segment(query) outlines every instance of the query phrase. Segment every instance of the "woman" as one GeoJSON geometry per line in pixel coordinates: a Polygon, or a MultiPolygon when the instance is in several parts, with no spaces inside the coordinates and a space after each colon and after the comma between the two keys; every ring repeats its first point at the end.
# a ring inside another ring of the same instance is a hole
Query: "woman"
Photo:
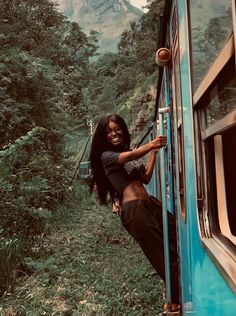
{"type": "MultiPolygon", "coordinates": [[[[150,181],[153,172],[156,156],[158,149],[166,145],[166,136],[159,136],[148,143],[134,150],[130,150],[130,135],[126,124],[122,118],[115,114],[111,114],[100,119],[93,137],[90,156],[92,175],[91,192],[95,184],[99,200],[103,205],[108,203],[108,195],[113,202],[118,195],[121,205],[121,220],[124,227],[139,244],[144,253],[162,279],[165,280],[164,248],[163,241],[162,216],[162,210],[160,202],[156,199],[148,194],[144,186],[150,181]],[[149,153],[150,153],[146,166],[140,158],[149,153]]],[[[178,266],[177,261],[175,221],[173,216],[170,213],[168,218],[169,226],[170,256],[172,291],[172,297],[173,309],[178,305],[179,301],[178,266]]]]}

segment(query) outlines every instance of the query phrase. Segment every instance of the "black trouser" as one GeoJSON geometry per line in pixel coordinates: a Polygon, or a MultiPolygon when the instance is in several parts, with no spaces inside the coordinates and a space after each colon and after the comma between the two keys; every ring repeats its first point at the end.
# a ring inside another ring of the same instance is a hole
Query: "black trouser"
{"type": "MultiPolygon", "coordinates": [[[[165,265],[164,252],[163,233],[162,210],[161,203],[154,197],[151,196],[147,199],[130,201],[123,203],[121,213],[121,220],[124,227],[129,233],[139,244],[144,253],[161,278],[165,281],[165,265]]],[[[172,296],[171,294],[172,303],[179,303],[179,289],[178,266],[178,259],[176,239],[176,228],[175,217],[168,212],[169,245],[170,255],[170,269],[172,296]]]]}

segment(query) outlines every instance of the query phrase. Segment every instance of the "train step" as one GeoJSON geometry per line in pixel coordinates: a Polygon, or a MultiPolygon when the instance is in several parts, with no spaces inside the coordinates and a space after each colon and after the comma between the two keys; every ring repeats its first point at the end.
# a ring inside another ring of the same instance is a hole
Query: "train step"
{"type": "Polygon", "coordinates": [[[180,313],[180,306],[176,304],[166,304],[165,303],[163,312],[158,315],[160,316],[178,316],[182,315],[180,313]]]}

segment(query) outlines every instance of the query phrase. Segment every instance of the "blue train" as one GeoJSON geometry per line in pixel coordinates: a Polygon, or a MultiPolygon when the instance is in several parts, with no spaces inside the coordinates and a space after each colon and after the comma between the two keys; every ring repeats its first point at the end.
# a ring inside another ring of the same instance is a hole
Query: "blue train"
{"type": "MultiPolygon", "coordinates": [[[[168,241],[168,228],[166,224],[167,212],[175,213],[177,221],[177,231],[180,268],[181,306],[180,315],[206,316],[231,316],[236,314],[236,162],[236,80],[235,71],[236,21],[234,0],[180,0],[176,1],[165,0],[159,27],[159,41],[156,59],[159,66],[157,88],[156,106],[152,125],[139,144],[147,142],[158,134],[167,134],[168,144],[166,148],[160,150],[151,182],[148,186],[149,193],[157,197],[162,201],[163,207],[167,300],[169,300],[171,291],[170,283],[168,241]]],[[[80,173],[81,177],[90,172],[86,162],[81,164],[80,173]]]]}
{"type": "Polygon", "coordinates": [[[84,161],[79,163],[78,175],[79,179],[81,179],[85,180],[89,179],[89,178],[91,174],[90,165],[89,161],[84,161]]]}
{"type": "MultiPolygon", "coordinates": [[[[165,1],[160,28],[159,41],[156,59],[159,66],[156,105],[153,125],[141,141],[145,143],[157,134],[166,134],[168,141],[167,148],[161,149],[156,165],[154,175],[148,187],[149,192],[162,200],[164,216],[167,210],[176,214],[181,287],[181,315],[212,316],[230,316],[236,314],[236,167],[236,91],[235,60],[236,30],[235,1],[227,0],[190,0],[166,1],[165,1]]],[[[167,300],[170,295],[168,241],[168,229],[164,223],[166,266],[167,300]]]]}

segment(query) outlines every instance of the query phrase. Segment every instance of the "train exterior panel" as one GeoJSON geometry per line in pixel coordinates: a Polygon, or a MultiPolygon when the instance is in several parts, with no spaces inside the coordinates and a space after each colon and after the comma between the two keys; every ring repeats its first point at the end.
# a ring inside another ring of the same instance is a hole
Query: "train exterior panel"
{"type": "MultiPolygon", "coordinates": [[[[165,131],[168,141],[167,149],[163,150],[167,165],[161,171],[161,163],[158,157],[155,172],[148,188],[150,193],[163,200],[162,191],[166,191],[167,210],[176,214],[178,230],[178,243],[180,262],[181,300],[181,315],[195,315],[199,316],[210,315],[219,316],[234,315],[236,308],[236,232],[235,215],[236,169],[235,165],[236,151],[236,90],[235,67],[235,2],[230,0],[222,2],[218,0],[203,1],[199,0],[193,1],[178,0],[165,2],[162,27],[164,35],[160,41],[160,46],[167,47],[171,52],[171,61],[165,66],[160,66],[157,93],[157,113],[163,112],[161,117],[156,115],[152,135],[165,131]],[[165,173],[164,184],[162,175],[165,173]]],[[[142,142],[148,141],[150,137],[149,133],[142,142]]]]}

